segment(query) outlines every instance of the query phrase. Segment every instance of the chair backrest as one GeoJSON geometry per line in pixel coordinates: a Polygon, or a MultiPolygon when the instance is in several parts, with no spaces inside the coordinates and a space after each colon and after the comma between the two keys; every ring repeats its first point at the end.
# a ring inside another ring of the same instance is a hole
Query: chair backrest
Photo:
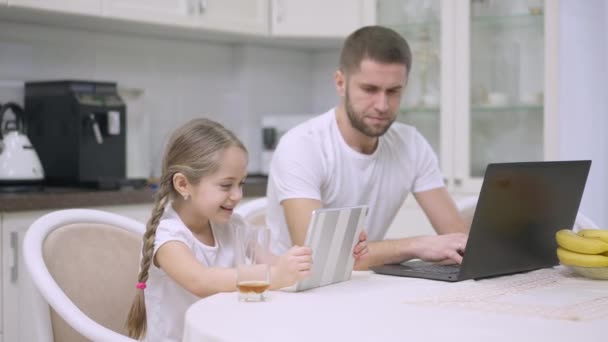
{"type": "MultiPolygon", "coordinates": [[[[456,202],[456,205],[460,213],[468,227],[470,227],[472,222],[478,198],[477,196],[469,196],[471,197],[466,197],[456,202]]],[[[594,222],[583,214],[584,213],[579,212],[576,217],[574,225],[572,228],[573,231],[577,232],[582,229],[597,229],[598,227],[594,222]]]]}
{"type": "Polygon", "coordinates": [[[266,224],[266,212],[267,200],[266,196],[261,198],[257,198],[244,203],[236,208],[235,211],[237,214],[241,215],[246,222],[253,225],[262,225],[262,226],[266,224]]]}
{"type": "Polygon", "coordinates": [[[135,286],[141,249],[141,238],[145,229],[142,223],[118,215],[96,210],[72,209],[53,212],[38,219],[28,230],[24,239],[24,259],[34,284],[52,309],[50,311],[53,337],[55,341],[135,341],[125,336],[124,324],[135,292],[135,286]]]}

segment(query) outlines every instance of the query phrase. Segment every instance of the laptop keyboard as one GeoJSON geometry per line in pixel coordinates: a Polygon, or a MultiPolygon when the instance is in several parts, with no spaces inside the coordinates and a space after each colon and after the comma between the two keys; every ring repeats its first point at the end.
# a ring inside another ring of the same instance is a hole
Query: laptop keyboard
{"type": "Polygon", "coordinates": [[[445,274],[458,274],[460,270],[460,265],[439,265],[423,261],[412,261],[401,264],[409,268],[413,271],[418,271],[426,273],[445,274]]]}

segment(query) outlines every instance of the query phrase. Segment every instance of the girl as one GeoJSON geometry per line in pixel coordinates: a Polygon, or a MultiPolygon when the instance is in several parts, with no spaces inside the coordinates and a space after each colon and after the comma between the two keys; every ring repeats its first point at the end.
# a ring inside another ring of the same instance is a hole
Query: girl
{"type": "MultiPolygon", "coordinates": [[[[152,341],[181,341],[184,322],[184,314],[188,307],[201,297],[236,290],[236,271],[234,267],[234,229],[236,225],[245,224],[241,218],[233,214],[233,210],[242,197],[242,185],[246,176],[247,152],[244,146],[233,134],[218,123],[205,119],[196,119],[187,123],[172,134],[164,155],[160,183],[153,210],[143,237],[142,256],[137,286],[138,291],[127,320],[127,329],[130,337],[152,341]]],[[[289,286],[310,274],[312,264],[311,249],[295,246],[282,256],[274,258],[274,263],[271,267],[271,290],[289,286]]]]}

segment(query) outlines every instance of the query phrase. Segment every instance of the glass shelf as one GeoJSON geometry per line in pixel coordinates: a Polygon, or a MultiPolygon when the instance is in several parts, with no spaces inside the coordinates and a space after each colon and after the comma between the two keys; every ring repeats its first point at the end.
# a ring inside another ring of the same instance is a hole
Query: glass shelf
{"type": "Polygon", "coordinates": [[[491,16],[473,16],[471,19],[472,23],[472,27],[474,30],[481,29],[486,29],[489,27],[509,27],[514,28],[537,27],[543,27],[544,17],[542,14],[537,15],[525,14],[512,14],[514,15],[491,16]]]}
{"type": "Polygon", "coordinates": [[[422,31],[426,31],[431,32],[435,34],[438,34],[440,30],[440,23],[437,21],[427,21],[425,22],[417,22],[405,24],[391,25],[389,26],[399,33],[407,37],[412,33],[414,33],[422,31]]]}
{"type": "Polygon", "coordinates": [[[475,105],[471,107],[471,111],[475,113],[492,112],[537,112],[542,114],[544,107],[541,105],[507,105],[503,106],[487,105],[475,105]]]}
{"type": "Polygon", "coordinates": [[[399,115],[409,115],[413,114],[430,113],[439,113],[441,108],[437,107],[409,107],[407,108],[401,108],[399,112],[399,115]]]}

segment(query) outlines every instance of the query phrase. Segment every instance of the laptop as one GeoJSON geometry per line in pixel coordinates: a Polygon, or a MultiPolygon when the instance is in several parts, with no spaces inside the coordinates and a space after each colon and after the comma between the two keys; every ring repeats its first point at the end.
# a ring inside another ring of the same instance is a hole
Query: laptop
{"type": "Polygon", "coordinates": [[[306,236],[305,245],[311,247],[313,251],[313,266],[311,275],[297,284],[295,288],[296,292],[349,280],[351,275],[354,264],[353,250],[358,241],[367,214],[368,206],[318,209],[313,211],[306,236]]]}
{"type": "Polygon", "coordinates": [[[488,164],[470,230],[467,245],[461,265],[444,266],[418,260],[370,268],[376,273],[390,275],[422,278],[455,282],[470,279],[476,279],[524,272],[557,265],[555,234],[559,229],[573,228],[591,163],[589,160],[577,161],[528,162],[516,163],[502,163],[488,164]]]}

